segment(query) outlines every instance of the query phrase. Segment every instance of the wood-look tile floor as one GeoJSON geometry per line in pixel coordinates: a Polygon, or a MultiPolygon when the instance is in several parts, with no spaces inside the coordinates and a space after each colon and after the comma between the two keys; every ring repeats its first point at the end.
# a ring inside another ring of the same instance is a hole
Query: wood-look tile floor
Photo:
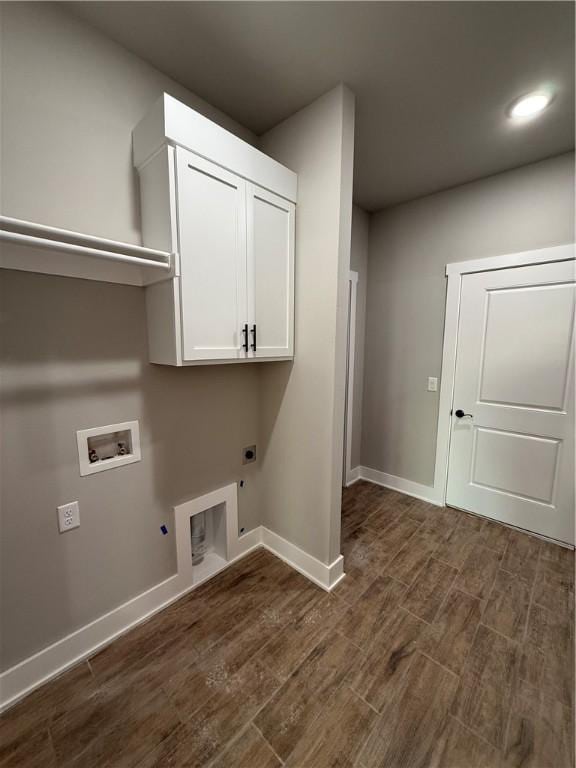
{"type": "Polygon", "coordinates": [[[361,481],[343,492],[343,547],[347,577],[330,596],[267,552],[255,552],[53,682],[38,690],[0,718],[0,765],[4,768],[204,768],[386,768],[568,768],[573,765],[573,552],[452,509],[441,509],[361,481]]]}

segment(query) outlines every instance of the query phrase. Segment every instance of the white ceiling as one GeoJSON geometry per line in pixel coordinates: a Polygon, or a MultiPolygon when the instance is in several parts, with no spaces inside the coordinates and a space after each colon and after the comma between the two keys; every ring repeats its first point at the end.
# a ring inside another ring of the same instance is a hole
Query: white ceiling
{"type": "Polygon", "coordinates": [[[568,2],[73,2],[64,6],[259,135],[340,82],[346,82],[357,96],[355,202],[370,211],[565,152],[574,147],[574,5],[568,2]],[[556,99],[544,115],[523,125],[512,124],[504,114],[512,99],[547,83],[556,90],[556,99]]]}

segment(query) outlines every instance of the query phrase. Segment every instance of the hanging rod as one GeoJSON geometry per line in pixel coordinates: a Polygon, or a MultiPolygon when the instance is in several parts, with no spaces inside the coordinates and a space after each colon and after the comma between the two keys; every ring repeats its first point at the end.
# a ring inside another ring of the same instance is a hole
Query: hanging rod
{"type": "Polygon", "coordinates": [[[151,268],[171,270],[172,254],[162,251],[91,235],[87,235],[73,231],[0,215],[0,241],[67,253],[71,253],[151,268]]]}
{"type": "MultiPolygon", "coordinates": [[[[158,268],[167,270],[171,269],[170,253],[141,248],[140,250],[161,257],[163,261],[106,250],[34,236],[0,230],[0,240],[8,242],[67,253],[74,253],[103,259],[152,268],[158,268]]],[[[100,239],[88,237],[93,241],[103,242],[100,239]]],[[[138,246],[131,246],[130,251],[139,248],[138,246]]],[[[84,236],[78,235],[78,239],[84,236]]],[[[120,246],[125,244],[116,244],[120,246]]]]}
{"type": "Polygon", "coordinates": [[[81,241],[78,244],[92,244],[97,248],[117,250],[124,254],[131,253],[136,256],[160,259],[168,259],[170,255],[168,252],[153,249],[92,235],[85,234],[74,231],[6,216],[0,215],[0,229],[6,229],[23,234],[47,235],[47,239],[56,239],[50,236],[57,236],[69,240],[81,241]]]}

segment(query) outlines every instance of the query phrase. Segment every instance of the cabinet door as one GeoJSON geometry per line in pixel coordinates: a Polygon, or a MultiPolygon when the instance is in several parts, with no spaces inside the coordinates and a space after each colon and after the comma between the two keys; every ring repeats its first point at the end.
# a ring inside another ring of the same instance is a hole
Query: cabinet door
{"type": "Polygon", "coordinates": [[[182,346],[184,361],[205,360],[242,359],[247,355],[243,348],[242,327],[248,322],[246,272],[246,181],[183,149],[177,148],[177,182],[181,283],[182,346]]]}
{"type": "Polygon", "coordinates": [[[248,305],[250,309],[250,356],[257,358],[293,357],[294,316],[294,266],[295,210],[294,204],[252,184],[247,184],[248,295],[248,305]]]}

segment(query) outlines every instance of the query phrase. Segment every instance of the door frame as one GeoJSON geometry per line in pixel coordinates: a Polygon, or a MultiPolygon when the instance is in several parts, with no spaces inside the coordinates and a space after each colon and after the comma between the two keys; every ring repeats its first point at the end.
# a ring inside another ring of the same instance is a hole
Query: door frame
{"type": "Polygon", "coordinates": [[[348,485],[355,479],[352,474],[352,442],[354,395],[354,383],[356,339],[357,292],[359,275],[357,271],[349,270],[348,285],[349,289],[348,300],[347,337],[347,370],[346,393],[346,407],[344,453],[344,484],[348,485]]]}
{"type": "Polygon", "coordinates": [[[448,479],[450,442],[451,434],[453,398],[455,377],[462,278],[467,274],[562,261],[576,260],[576,245],[571,243],[541,249],[446,264],[447,289],[440,390],[437,430],[436,453],[433,496],[436,502],[445,505],[448,479]]]}

